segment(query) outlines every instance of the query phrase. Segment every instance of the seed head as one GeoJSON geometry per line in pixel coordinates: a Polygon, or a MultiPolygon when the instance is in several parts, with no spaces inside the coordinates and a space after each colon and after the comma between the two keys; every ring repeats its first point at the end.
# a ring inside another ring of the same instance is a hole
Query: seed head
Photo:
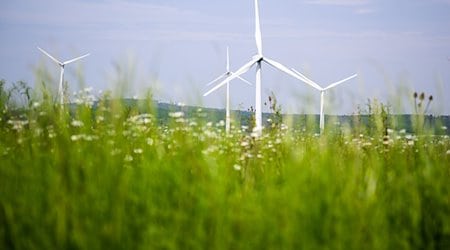
{"type": "Polygon", "coordinates": [[[431,94],[429,97],[429,101],[432,101],[433,100],[433,96],[431,94]]]}
{"type": "Polygon", "coordinates": [[[418,96],[417,92],[414,92],[413,97],[416,99],[418,96]]]}
{"type": "Polygon", "coordinates": [[[423,91],[420,95],[419,99],[422,101],[425,99],[425,95],[423,91]]]}

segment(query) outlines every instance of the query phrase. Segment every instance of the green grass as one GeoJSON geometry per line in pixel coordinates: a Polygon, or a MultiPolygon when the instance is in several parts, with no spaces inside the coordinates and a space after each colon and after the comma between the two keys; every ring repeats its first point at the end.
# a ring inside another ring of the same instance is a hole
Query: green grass
{"type": "Polygon", "coordinates": [[[153,107],[147,107],[147,115],[140,115],[137,108],[124,107],[120,102],[103,100],[95,110],[81,104],[71,114],[48,101],[43,101],[17,114],[3,108],[0,125],[0,249],[450,249],[450,141],[448,136],[433,136],[422,131],[416,136],[393,130],[386,136],[383,129],[363,133],[364,127],[348,129],[330,129],[321,137],[311,132],[282,127],[268,131],[258,139],[238,126],[225,136],[223,124],[211,124],[201,111],[186,118],[182,113],[172,113],[168,125],[160,125],[153,107]]]}

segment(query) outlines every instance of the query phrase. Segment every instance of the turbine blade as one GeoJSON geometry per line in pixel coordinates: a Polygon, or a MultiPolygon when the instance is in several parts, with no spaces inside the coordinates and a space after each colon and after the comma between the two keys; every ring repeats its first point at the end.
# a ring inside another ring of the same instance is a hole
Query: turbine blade
{"type": "Polygon", "coordinates": [[[258,0],[255,0],[255,36],[256,44],[259,56],[260,55],[262,55],[262,38],[260,21],[259,8],[258,0]]]}
{"type": "Polygon", "coordinates": [[[233,73],[225,79],[203,95],[204,96],[206,96],[210,94],[232,80],[249,71],[252,66],[260,60],[258,59],[253,59],[253,60],[249,62],[243,66],[238,70],[234,73],[233,73]]]}
{"type": "Polygon", "coordinates": [[[205,85],[208,86],[209,86],[219,80],[227,75],[227,73],[225,73],[221,75],[212,81],[205,85]]]}
{"type": "Polygon", "coordinates": [[[65,65],[79,60],[90,55],[89,53],[87,54],[86,54],[82,56],[69,60],[64,62],[63,64],[65,65]]]}
{"type": "Polygon", "coordinates": [[[313,86],[313,87],[320,91],[324,89],[315,82],[308,78],[303,74],[296,70],[292,68],[291,68],[296,74],[303,78],[304,78],[304,80],[308,81],[315,86],[313,86]]]}
{"type": "Polygon", "coordinates": [[[288,68],[280,63],[277,62],[273,60],[266,58],[263,59],[263,60],[273,67],[279,69],[279,70],[284,72],[289,75],[290,75],[299,80],[304,82],[309,85],[317,89],[318,88],[322,89],[318,86],[318,85],[310,80],[304,78],[298,75],[288,68]]]}
{"type": "Polygon", "coordinates": [[[342,80],[331,84],[325,88],[323,89],[326,90],[327,90],[334,87],[347,81],[356,77],[358,75],[356,74],[355,74],[351,76],[342,80]]]}
{"type": "Polygon", "coordinates": [[[63,64],[47,52],[39,47],[37,47],[40,51],[51,59],[55,62],[60,65],[61,65],[63,64]]]}
{"type": "Polygon", "coordinates": [[[226,68],[227,72],[230,72],[230,67],[229,52],[229,48],[227,45],[227,61],[226,68]]]}
{"type": "Polygon", "coordinates": [[[239,76],[238,77],[239,79],[244,82],[251,86],[252,86],[252,83],[251,83],[245,79],[239,76]]]}

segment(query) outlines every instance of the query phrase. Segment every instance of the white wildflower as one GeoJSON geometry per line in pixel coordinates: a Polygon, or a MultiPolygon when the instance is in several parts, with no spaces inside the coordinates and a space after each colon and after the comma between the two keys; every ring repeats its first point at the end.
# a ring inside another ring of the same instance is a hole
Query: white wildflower
{"type": "Polygon", "coordinates": [[[255,138],[259,136],[259,133],[257,132],[253,132],[250,134],[252,135],[250,136],[255,138]]]}
{"type": "Polygon", "coordinates": [[[183,118],[178,118],[174,121],[176,121],[176,123],[184,123],[185,121],[185,119],[183,118]]]}
{"type": "Polygon", "coordinates": [[[133,157],[131,155],[127,154],[124,159],[124,161],[128,162],[132,162],[133,161],[133,157]]]}
{"type": "Polygon", "coordinates": [[[169,115],[170,117],[175,118],[179,118],[184,117],[184,112],[178,111],[180,112],[170,112],[169,115]]]}
{"type": "Polygon", "coordinates": [[[48,137],[51,139],[55,137],[56,137],[56,133],[52,131],[49,130],[48,133],[48,137]]]}
{"type": "Polygon", "coordinates": [[[74,120],[71,122],[71,125],[74,127],[82,127],[84,124],[82,121],[74,120]]]}
{"type": "Polygon", "coordinates": [[[97,140],[98,138],[98,136],[92,135],[84,135],[83,138],[85,141],[90,141],[97,140]]]}
{"type": "Polygon", "coordinates": [[[147,138],[147,140],[146,141],[149,146],[152,146],[154,144],[154,140],[151,138],[147,138]]]}
{"type": "Polygon", "coordinates": [[[77,141],[81,139],[81,135],[72,135],[71,137],[71,141],[77,141]]]}
{"type": "Polygon", "coordinates": [[[450,150],[447,150],[446,154],[449,155],[450,155],[450,150]]]}
{"type": "Polygon", "coordinates": [[[236,164],[233,166],[234,170],[239,171],[241,170],[241,166],[236,164]]]}
{"type": "Polygon", "coordinates": [[[102,116],[98,116],[97,118],[97,122],[99,123],[104,121],[106,119],[102,116]]]}
{"type": "Polygon", "coordinates": [[[116,148],[111,151],[111,155],[113,156],[117,155],[121,153],[121,150],[117,148],[116,148]]]}
{"type": "Polygon", "coordinates": [[[132,151],[136,154],[142,154],[143,153],[143,149],[139,148],[137,148],[132,151]]]}
{"type": "Polygon", "coordinates": [[[383,144],[386,145],[392,144],[394,141],[390,138],[388,137],[390,136],[384,136],[383,139],[383,144]]]}
{"type": "Polygon", "coordinates": [[[22,130],[24,126],[28,124],[28,121],[26,120],[8,120],[8,122],[7,123],[11,125],[13,130],[17,130],[18,131],[22,130]]]}

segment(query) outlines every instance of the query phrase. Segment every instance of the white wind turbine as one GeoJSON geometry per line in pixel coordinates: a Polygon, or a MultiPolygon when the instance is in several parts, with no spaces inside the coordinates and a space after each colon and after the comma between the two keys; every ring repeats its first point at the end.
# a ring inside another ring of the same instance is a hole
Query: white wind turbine
{"type": "Polygon", "coordinates": [[[64,103],[63,83],[64,79],[64,69],[65,65],[66,65],[79,60],[90,55],[89,53],[79,57],[69,60],[62,62],[61,62],[55,58],[47,52],[39,47],[37,47],[40,51],[51,59],[59,65],[61,69],[59,86],[58,91],[60,99],[60,104],[63,105],[64,103]]]}
{"type": "MultiPolygon", "coordinates": [[[[230,130],[231,119],[230,114],[230,88],[229,81],[227,81],[226,84],[226,132],[228,133],[230,130]]],[[[231,76],[233,73],[230,69],[229,50],[228,46],[227,49],[227,55],[226,68],[226,72],[206,85],[209,86],[223,78],[231,76]]],[[[250,85],[252,85],[250,82],[238,76],[239,79],[246,83],[250,85]]],[[[204,95],[206,96],[208,95],[213,92],[211,92],[211,91],[204,95]]]]}
{"type": "Polygon", "coordinates": [[[305,76],[296,74],[288,68],[283,65],[282,64],[263,56],[262,45],[262,36],[261,32],[259,11],[258,0],[255,0],[255,37],[257,50],[257,54],[251,60],[230,76],[206,93],[205,92],[204,96],[208,95],[212,92],[224,85],[229,81],[236,78],[250,70],[252,66],[256,64],[256,77],[255,100],[255,120],[256,124],[255,131],[260,136],[262,132],[262,113],[261,90],[261,67],[263,61],[275,68],[288,74],[310,85],[315,86],[305,76]]]}
{"type": "MultiPolygon", "coordinates": [[[[309,80],[311,84],[309,84],[315,88],[315,89],[319,90],[321,94],[320,111],[320,123],[319,121],[320,132],[322,133],[324,129],[324,95],[326,91],[339,85],[343,83],[356,77],[357,77],[357,74],[355,74],[351,76],[337,82],[331,84],[324,88],[321,87],[316,83],[311,80],[308,79],[308,82],[309,80]]],[[[295,72],[300,75],[301,75],[301,73],[294,69],[291,69],[295,72]]]]}

